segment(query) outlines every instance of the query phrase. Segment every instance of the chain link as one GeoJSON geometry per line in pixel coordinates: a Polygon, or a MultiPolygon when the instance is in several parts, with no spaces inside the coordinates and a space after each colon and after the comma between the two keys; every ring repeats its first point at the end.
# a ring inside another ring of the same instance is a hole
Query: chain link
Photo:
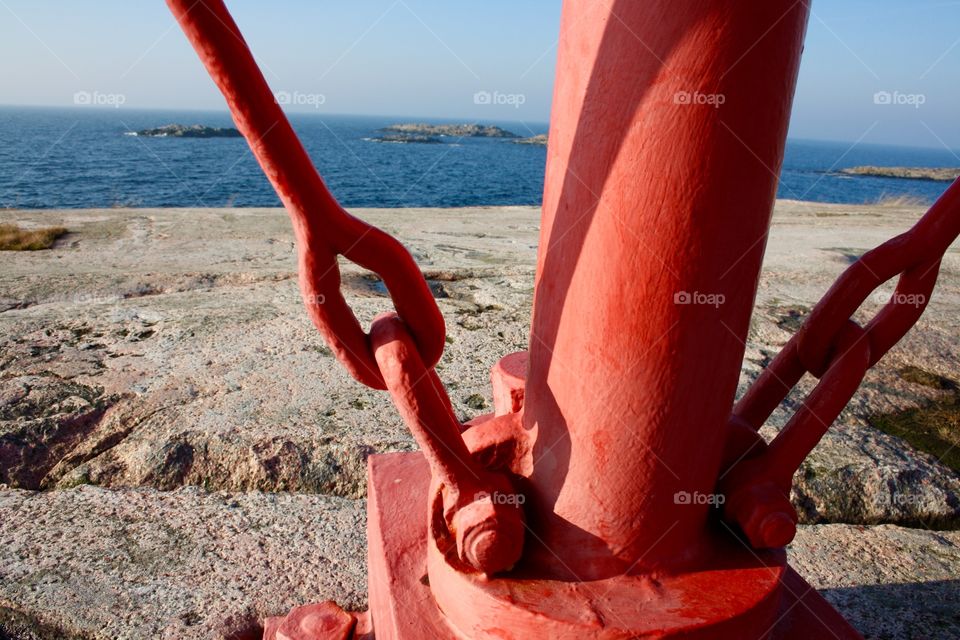
{"type": "Polygon", "coordinates": [[[960,182],[954,182],[913,228],[866,253],[845,271],[813,310],[799,332],[799,355],[806,369],[818,377],[823,375],[826,363],[840,329],[874,290],[895,276],[900,276],[894,295],[884,307],[866,326],[867,336],[871,346],[871,367],[899,341],[921,316],[936,282],[942,256],[960,233],[960,182]]]}
{"type": "Polygon", "coordinates": [[[794,473],[856,392],[867,370],[880,360],[921,317],[935,285],[943,255],[960,233],[960,180],[955,181],[913,228],[863,255],[838,278],[804,323],[733,408],[733,419],[758,430],[808,371],[820,380],[769,446],[745,449],[720,478],[721,491],[727,495],[726,517],[738,523],[755,547],[776,547],[788,543],[795,533],[796,516],[787,500],[794,473]],[[863,327],[851,318],[867,298],[882,284],[899,275],[898,284],[888,303],[863,327]]]}
{"type": "Polygon", "coordinates": [[[444,319],[422,274],[407,250],[392,236],[348,214],[330,193],[285,116],[222,0],[167,0],[170,8],[208,71],[226,99],[235,122],[290,215],[297,240],[301,292],[310,317],[339,360],[358,381],[377,389],[387,388],[372,352],[370,340],[343,297],[337,255],[342,255],[357,264],[380,275],[393,300],[396,311],[410,330],[420,356],[429,369],[439,361],[445,344],[444,319]]]}
{"type": "MultiPolygon", "coordinates": [[[[869,349],[868,368],[873,366],[919,319],[927,305],[936,282],[943,254],[960,233],[960,181],[955,181],[912,229],[868,252],[842,274],[812,311],[798,332],[765,370],[733,410],[734,414],[741,417],[758,430],[806,371],[821,379],[843,353],[842,333],[851,322],[854,314],[872,292],[893,277],[900,275],[895,292],[884,306],[863,328],[859,340],[865,341],[869,349]]],[[[844,402],[852,396],[854,388],[844,402]]]]}

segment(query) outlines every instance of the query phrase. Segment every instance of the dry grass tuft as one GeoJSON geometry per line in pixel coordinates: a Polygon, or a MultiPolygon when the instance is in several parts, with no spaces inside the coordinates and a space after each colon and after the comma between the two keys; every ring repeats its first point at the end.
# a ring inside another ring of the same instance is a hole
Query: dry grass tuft
{"type": "Polygon", "coordinates": [[[924,198],[919,196],[903,194],[897,195],[881,195],[873,204],[880,207],[897,208],[911,208],[915,207],[924,208],[929,207],[930,203],[924,198]]]}
{"type": "Polygon", "coordinates": [[[0,224],[0,250],[11,251],[30,251],[47,249],[51,248],[56,239],[67,233],[67,229],[63,227],[51,227],[29,230],[24,229],[14,224],[0,224]]]}

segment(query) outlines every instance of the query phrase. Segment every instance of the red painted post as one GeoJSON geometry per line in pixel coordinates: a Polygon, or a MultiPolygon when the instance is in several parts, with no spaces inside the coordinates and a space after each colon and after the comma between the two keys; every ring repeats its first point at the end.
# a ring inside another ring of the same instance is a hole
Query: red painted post
{"type": "Polygon", "coordinates": [[[716,484],[774,199],[808,12],[806,2],[722,0],[696,3],[568,0],[564,3],[549,147],[524,422],[537,432],[532,480],[539,535],[546,547],[538,560],[554,574],[585,580],[654,569],[693,566],[712,543],[705,529],[710,500],[716,484]]]}

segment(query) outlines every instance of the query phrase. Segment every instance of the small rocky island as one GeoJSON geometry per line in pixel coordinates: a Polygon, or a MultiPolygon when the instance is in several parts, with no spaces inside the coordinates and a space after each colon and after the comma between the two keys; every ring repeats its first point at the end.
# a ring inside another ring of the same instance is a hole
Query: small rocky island
{"type": "Polygon", "coordinates": [[[847,175],[881,177],[907,179],[952,182],[960,176],[960,168],[937,168],[915,167],[892,167],[870,166],[859,166],[848,168],[840,169],[839,173],[847,175]]]}
{"type": "Polygon", "coordinates": [[[406,123],[390,125],[379,130],[384,134],[370,139],[376,142],[409,143],[439,143],[443,142],[442,138],[489,138],[518,139],[519,135],[496,126],[473,124],[455,124],[437,125],[422,123],[406,123]]]}
{"type": "Polygon", "coordinates": [[[231,138],[242,137],[241,133],[235,128],[227,128],[211,127],[197,124],[193,125],[171,124],[159,127],[146,129],[133,132],[128,132],[127,135],[142,137],[168,137],[191,138],[231,138]]]}
{"type": "Polygon", "coordinates": [[[533,145],[546,146],[548,142],[548,134],[539,134],[529,137],[516,139],[512,141],[517,144],[533,145]]]}
{"type": "Polygon", "coordinates": [[[513,138],[519,138],[517,134],[496,126],[473,124],[460,124],[434,125],[422,123],[413,123],[411,124],[397,124],[386,127],[380,130],[388,132],[437,136],[464,137],[513,138]]]}
{"type": "Polygon", "coordinates": [[[432,136],[419,134],[399,134],[386,134],[369,139],[372,141],[382,143],[410,143],[433,144],[441,144],[442,140],[436,136],[432,136]]]}

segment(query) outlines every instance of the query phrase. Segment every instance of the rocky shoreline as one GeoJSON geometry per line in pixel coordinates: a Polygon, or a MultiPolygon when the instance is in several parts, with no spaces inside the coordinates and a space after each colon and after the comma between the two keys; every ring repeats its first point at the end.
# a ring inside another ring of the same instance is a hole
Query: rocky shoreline
{"type": "MultiPolygon", "coordinates": [[[[254,637],[259,619],[308,600],[331,598],[358,608],[366,601],[364,520],[365,460],[372,453],[416,448],[386,396],[358,386],[339,366],[304,315],[297,292],[292,237],[284,211],[274,209],[105,209],[84,211],[0,211],[0,222],[31,228],[56,224],[69,230],[49,251],[0,253],[0,542],[0,638],[210,638],[254,637]]],[[[806,524],[791,549],[792,562],[868,636],[890,638],[939,637],[959,624],[937,605],[956,597],[960,558],[960,475],[943,462],[941,452],[923,452],[876,428],[877,418],[941,405],[953,397],[960,370],[960,253],[954,248],[945,257],[937,292],[916,328],[877,366],[798,475],[794,502],[806,524]]],[[[438,369],[461,421],[491,410],[488,369],[501,355],[526,347],[538,234],[538,211],[528,207],[364,210],[353,212],[399,237],[411,250],[431,284],[449,326],[447,351],[438,369]]],[[[740,393],[757,376],[838,274],[859,254],[906,229],[922,212],[914,207],[851,206],[779,201],[776,209],[741,378],[740,393]]],[[[344,294],[364,324],[389,305],[382,282],[350,264],[343,264],[344,294]]],[[[763,428],[768,438],[782,427],[815,381],[805,380],[763,428]]],[[[857,317],[867,319],[884,301],[873,295],[857,317]]]]}

